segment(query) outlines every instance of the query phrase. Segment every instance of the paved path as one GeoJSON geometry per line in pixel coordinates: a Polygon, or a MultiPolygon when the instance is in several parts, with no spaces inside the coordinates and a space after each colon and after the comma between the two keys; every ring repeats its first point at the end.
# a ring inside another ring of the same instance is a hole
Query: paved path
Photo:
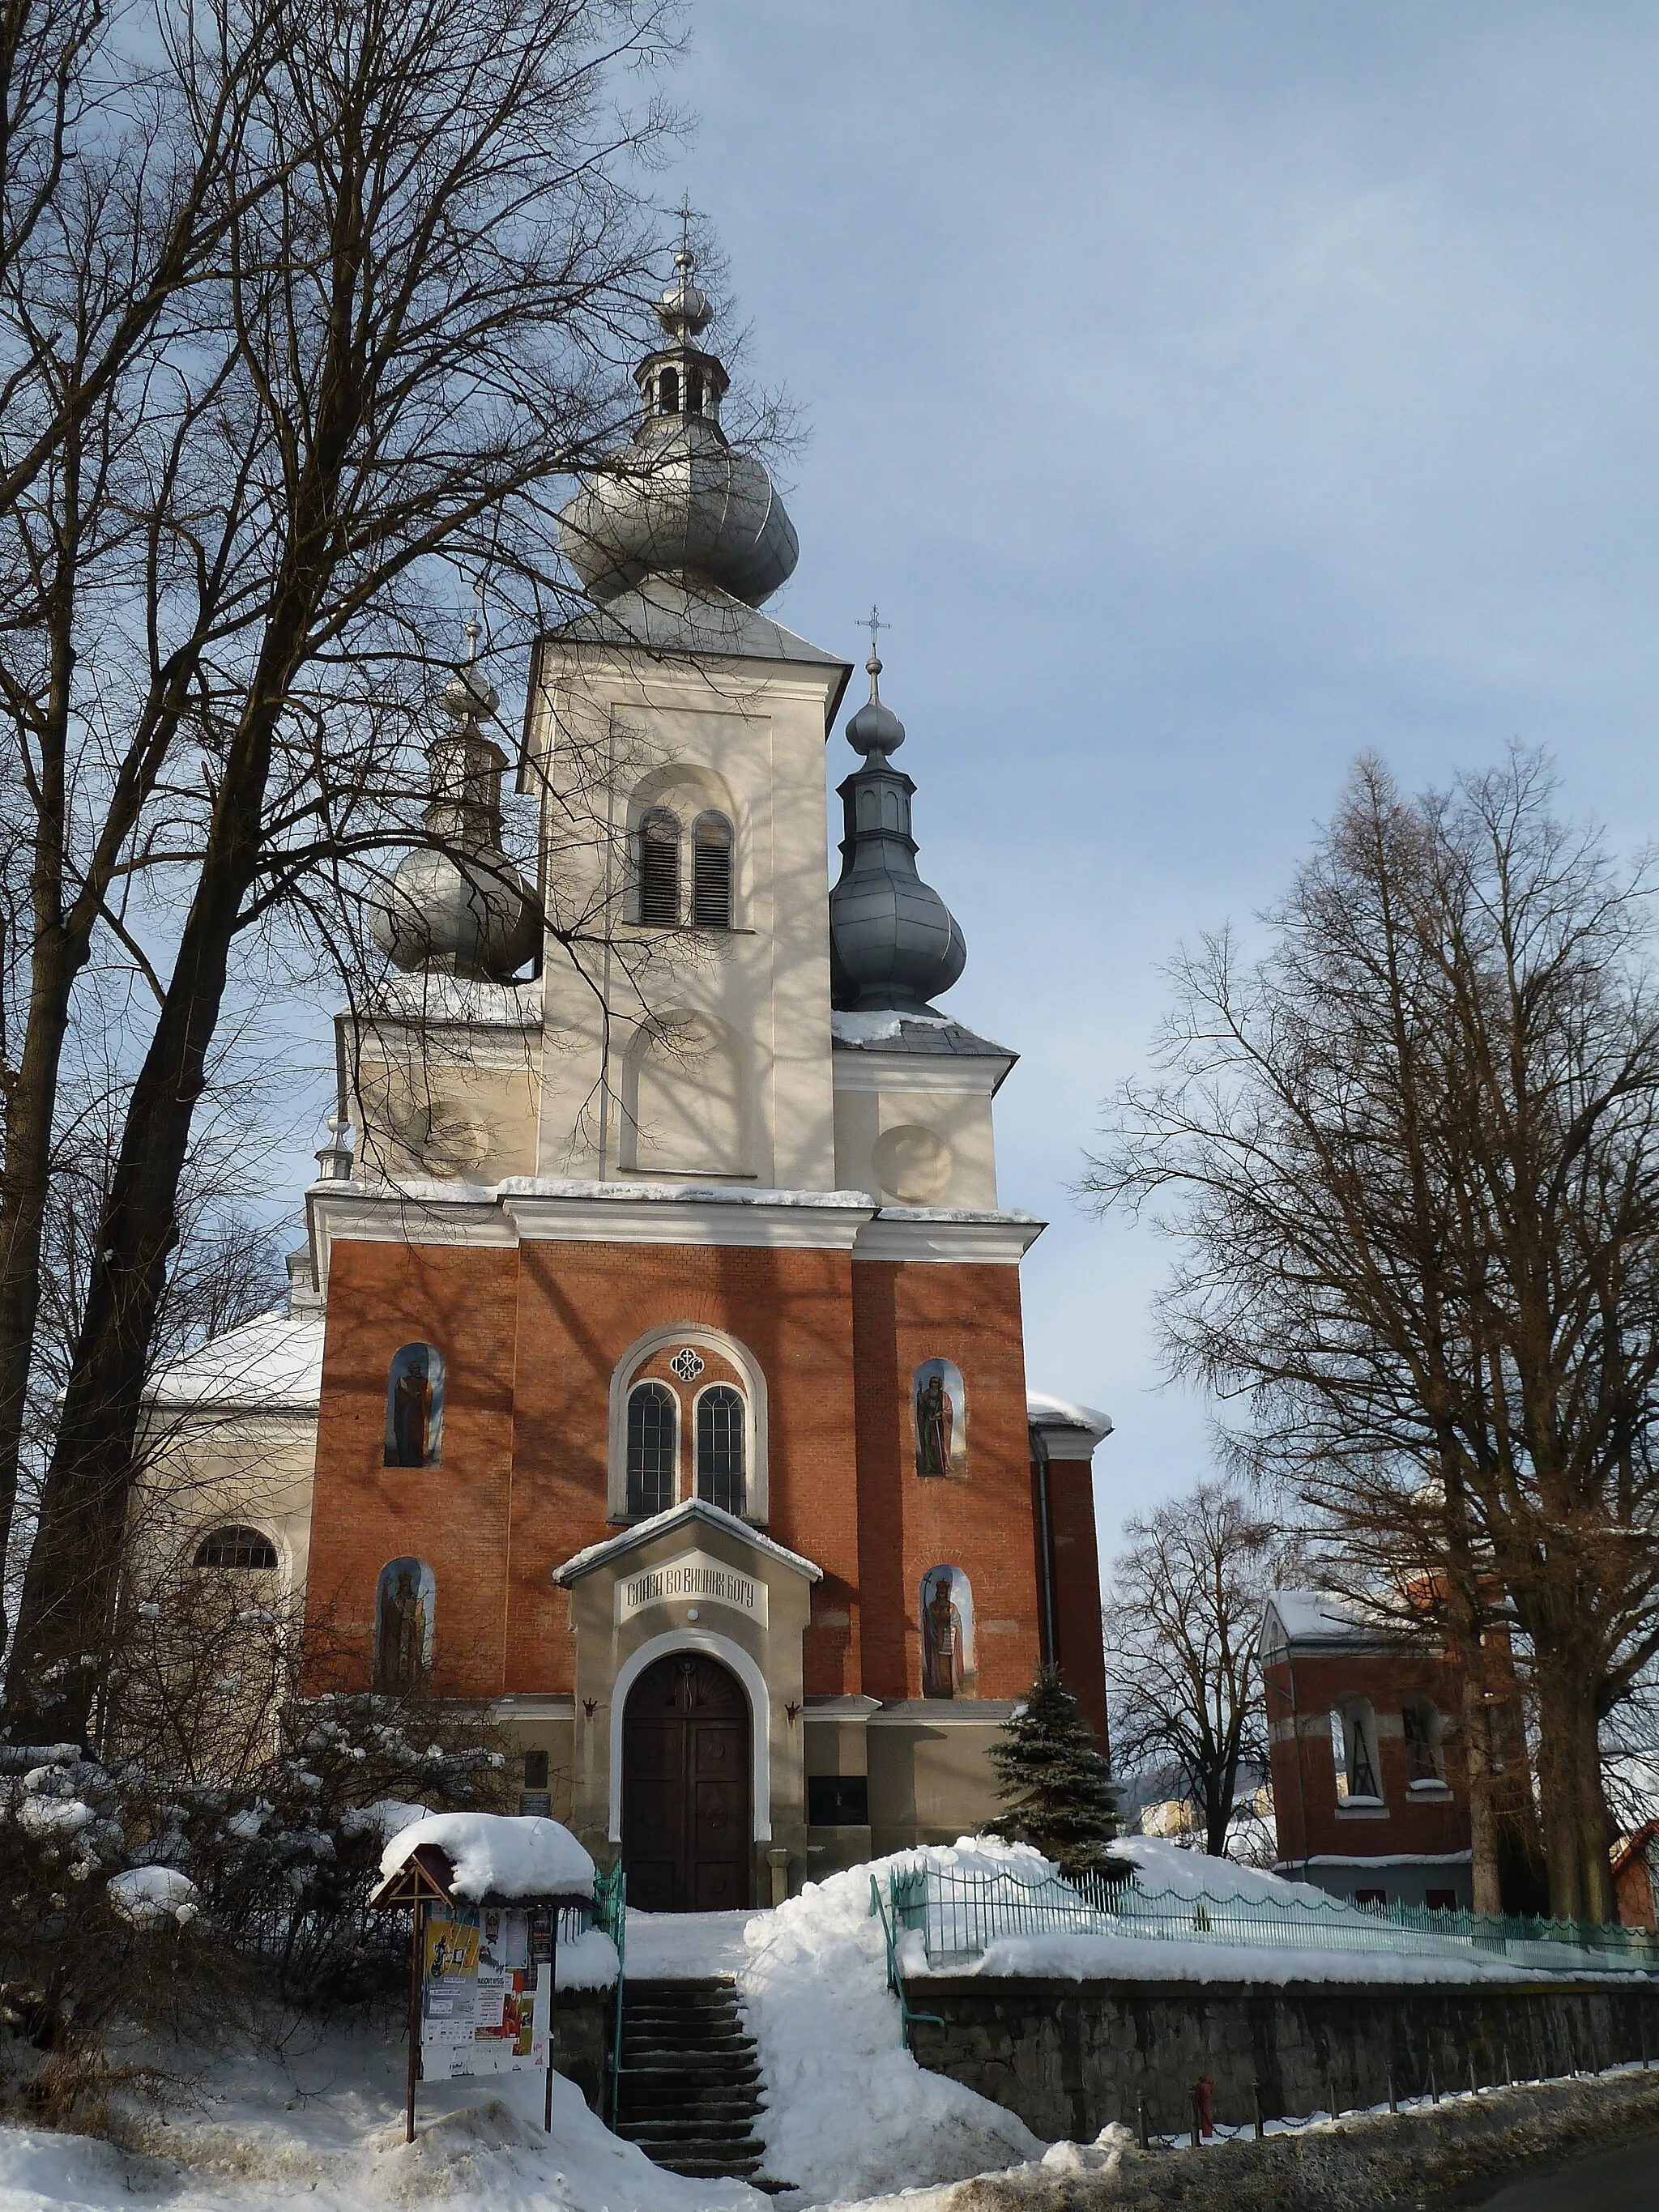
{"type": "Polygon", "coordinates": [[[1659,2140],[1650,2138],[1619,2148],[1571,2161],[1556,2171],[1508,2185],[1494,2196],[1480,2200],[1479,2212],[1653,2212],[1659,2204],[1659,2140]]]}

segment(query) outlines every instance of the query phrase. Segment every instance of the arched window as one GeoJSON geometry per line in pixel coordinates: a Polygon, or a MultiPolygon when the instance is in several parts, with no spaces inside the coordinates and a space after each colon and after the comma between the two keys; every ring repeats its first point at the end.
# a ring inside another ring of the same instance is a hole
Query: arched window
{"type": "Polygon", "coordinates": [[[975,1694],[973,1602],[968,1577],[961,1569],[949,1565],[933,1567],[923,1577],[921,1588],[921,1620],[922,1656],[922,1690],[924,1697],[942,1698],[975,1694]]]}
{"type": "Polygon", "coordinates": [[[732,832],[730,822],[720,812],[707,811],[697,817],[693,831],[693,921],[698,928],[729,929],[732,922],[732,832]]]}
{"type": "Polygon", "coordinates": [[[1409,1785],[1443,1786],[1444,1783],[1444,1764],[1440,1715],[1433,1702],[1425,1696],[1409,1700],[1402,1711],[1402,1732],[1406,1751],[1409,1785]]]}
{"type": "Polygon", "coordinates": [[[406,1696],[423,1694],[429,1687],[432,1669],[435,1608],[434,1579],[430,1566],[416,1558],[402,1557],[387,1563],[379,1576],[376,1597],[373,1684],[377,1693],[406,1696]]]}
{"type": "Polygon", "coordinates": [[[677,927],[679,921],[680,821],[666,808],[653,808],[645,816],[640,828],[637,860],[639,884],[639,921],[647,927],[677,927]]]}
{"type": "Polygon", "coordinates": [[[1330,1717],[1332,1747],[1339,1803],[1359,1801],[1380,1804],[1382,1801],[1374,1713],[1368,1699],[1353,1699],[1332,1711],[1330,1717]]]}
{"type": "Polygon", "coordinates": [[[626,1511],[631,1515],[648,1516],[664,1511],[675,1502],[677,1404],[672,1392],[662,1382],[647,1382],[635,1386],[628,1397],[626,1511]]]}
{"type": "Polygon", "coordinates": [[[213,1529],[200,1540],[192,1562],[197,1568],[242,1571],[274,1571],[279,1564],[276,1547],[270,1538],[258,1528],[239,1524],[231,1524],[213,1529]]]}
{"type": "Polygon", "coordinates": [[[924,1362],[914,1373],[912,1398],[916,1469],[919,1476],[942,1477],[965,1474],[967,1455],[965,1389],[960,1370],[951,1362],[936,1358],[924,1362]]]}
{"type": "Polygon", "coordinates": [[[391,1363],[386,1401],[384,1462],[387,1466],[413,1468],[436,1467],[441,1464],[444,1389],[444,1363],[441,1351],[428,1343],[415,1343],[400,1347],[391,1363]]]}
{"type": "Polygon", "coordinates": [[[671,367],[661,371],[659,384],[659,403],[660,412],[671,414],[679,411],[679,380],[677,370],[671,367]]]}
{"type": "Polygon", "coordinates": [[[702,370],[694,365],[687,368],[685,384],[686,411],[690,414],[702,414],[704,396],[702,370]]]}
{"type": "Polygon", "coordinates": [[[717,1384],[704,1389],[697,1399],[696,1412],[696,1492],[699,1498],[733,1515],[741,1516],[744,1510],[744,1447],[745,1407],[740,1393],[729,1385],[717,1384]]]}

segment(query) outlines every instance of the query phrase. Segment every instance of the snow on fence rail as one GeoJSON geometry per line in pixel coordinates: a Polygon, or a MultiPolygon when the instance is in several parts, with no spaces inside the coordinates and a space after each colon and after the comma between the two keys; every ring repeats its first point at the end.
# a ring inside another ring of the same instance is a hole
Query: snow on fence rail
{"type": "Polygon", "coordinates": [[[1659,1938],[1650,1930],[1564,1920],[1527,1918],[1405,1905],[1358,1905],[1313,1894],[1249,1897],[1194,1889],[1148,1888],[1136,1876],[1029,1879],[1011,1870],[971,1875],[925,1864],[889,1875],[892,1923],[921,1934],[929,1966],[976,1957],[998,1938],[1060,1934],[1426,1957],[1481,1954],[1543,1972],[1659,1972],[1659,1938]]]}

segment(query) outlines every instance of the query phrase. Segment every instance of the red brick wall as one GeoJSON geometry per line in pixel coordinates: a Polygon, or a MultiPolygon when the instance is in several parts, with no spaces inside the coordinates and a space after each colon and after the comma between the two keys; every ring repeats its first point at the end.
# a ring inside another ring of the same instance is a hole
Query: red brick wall
{"type": "Polygon", "coordinates": [[[512,1482],[513,1397],[517,1255],[514,1251],[342,1242],[334,1245],[324,1357],[307,1593],[313,1671],[331,1675],[337,1652],[346,1681],[368,1685],[376,1586],[381,1567],[398,1555],[418,1556],[432,1567],[435,1580],[434,1688],[442,1695],[486,1697],[501,1692],[506,1557],[512,1482]],[[410,1341],[430,1341],[444,1354],[442,1466],[421,1470],[384,1466],[387,1373],[395,1351],[410,1341]]]}
{"type": "MultiPolygon", "coordinates": [[[[1109,1748],[1100,1584],[1091,1462],[1051,1459],[1047,1470],[1057,1666],[1066,1685],[1077,1698],[1103,1751],[1109,1748]]],[[[1032,1466],[1034,1539],[1041,1542],[1040,1521],[1035,1503],[1039,1471],[1032,1466]]]]}
{"type": "MultiPolygon", "coordinates": [[[[368,1680],[376,1578],[387,1560],[408,1553],[430,1564],[435,1581],[434,1689],[469,1697],[574,1687],[568,1597],[550,1584],[553,1566],[610,1534],[606,1494],[611,1378],[618,1361],[648,1329],[680,1323],[721,1329],[744,1344],[768,1381],[769,1534],[822,1566],[803,1655],[809,1694],[921,1695],[919,1589],[926,1570],[945,1562],[964,1570],[974,1592],[978,1696],[1012,1698],[1030,1683],[1038,1656],[1018,1271],[1006,1266],[854,1264],[846,1252],[558,1243],[453,1248],[339,1241],[333,1247],[313,1510],[309,1603],[318,1656],[343,1650],[346,1680],[368,1680]],[[386,1375],[396,1348],[413,1340],[436,1343],[447,1363],[442,1467],[413,1471],[382,1466],[386,1375]],[[968,1470],[963,1480],[916,1477],[908,1393],[915,1367],[937,1356],[962,1369],[967,1396],[968,1470]]],[[[682,1440],[682,1486],[690,1476],[689,1442],[682,1440]]]]}
{"type": "Polygon", "coordinates": [[[1460,1704],[1455,1674],[1445,1662],[1408,1653],[1302,1654],[1272,1662],[1265,1670],[1266,1710],[1274,1733],[1271,1758],[1279,1859],[1284,1863],[1319,1856],[1452,1855],[1470,1849],[1466,1769],[1461,1737],[1454,1732],[1442,1744],[1449,1797],[1412,1797],[1404,1738],[1378,1734],[1379,1782],[1387,1808],[1387,1818],[1341,1818],[1337,1812],[1336,1773],[1328,1723],[1329,1712],[1346,1698],[1368,1698],[1378,1717],[1398,1717],[1407,1700],[1419,1695],[1433,1698],[1445,1723],[1455,1722],[1460,1704]],[[1295,1704],[1308,1729],[1292,1740],[1285,1726],[1292,1711],[1292,1680],[1295,1704]]]}
{"type": "Polygon", "coordinates": [[[860,1556],[864,1595],[864,1691],[882,1698],[921,1696],[921,1586],[927,1570],[948,1563],[966,1573],[973,1595],[977,1697],[1008,1699],[1028,1687],[1038,1663],[1037,1595],[1030,1529],[1023,1328],[1018,1270],[1009,1265],[860,1262],[854,1267],[855,1355],[858,1396],[860,1556]],[[963,1478],[917,1476],[911,1398],[915,1370],[932,1358],[951,1361],[963,1376],[968,1462],[963,1478]]]}

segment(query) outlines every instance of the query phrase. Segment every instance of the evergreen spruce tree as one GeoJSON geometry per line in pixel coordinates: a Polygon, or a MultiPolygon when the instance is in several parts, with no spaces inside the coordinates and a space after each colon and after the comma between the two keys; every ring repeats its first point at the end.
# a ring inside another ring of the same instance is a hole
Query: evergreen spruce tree
{"type": "Polygon", "coordinates": [[[999,1778],[999,1796],[1011,1809],[988,1826],[988,1832],[1006,1840],[1029,1842],[1057,1863],[1067,1878],[1094,1871],[1109,1878],[1132,1871],[1127,1863],[1107,1857],[1103,1848],[1120,1831],[1107,1761],[1095,1747],[1075,1697],[1063,1686],[1055,1667],[1045,1666],[989,1755],[999,1778]]]}

